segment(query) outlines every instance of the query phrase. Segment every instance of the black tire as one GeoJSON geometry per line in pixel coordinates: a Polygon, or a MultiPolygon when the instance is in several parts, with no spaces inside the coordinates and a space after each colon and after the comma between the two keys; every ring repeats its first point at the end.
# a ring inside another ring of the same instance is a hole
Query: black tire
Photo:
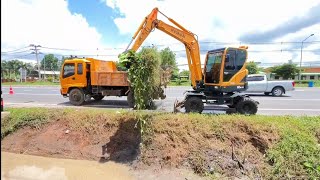
{"type": "Polygon", "coordinates": [[[91,97],[93,97],[95,101],[99,101],[103,99],[105,97],[102,95],[94,95],[91,97]]]}
{"type": "Polygon", "coordinates": [[[235,107],[234,103],[233,105],[226,105],[230,108],[235,108],[235,107]]]}
{"type": "Polygon", "coordinates": [[[281,87],[275,87],[274,89],[273,87],[272,94],[274,96],[279,97],[283,95],[284,91],[285,90],[281,87]]]}
{"type": "Polygon", "coordinates": [[[241,99],[236,105],[236,109],[238,113],[248,115],[253,115],[257,113],[258,108],[256,102],[252,99],[248,97],[245,97],[241,99]]]}
{"type": "Polygon", "coordinates": [[[188,97],[185,103],[185,110],[187,113],[192,112],[197,113],[201,113],[203,111],[204,107],[202,100],[200,97],[192,96],[194,97],[188,97]]]}
{"type": "Polygon", "coordinates": [[[134,97],[134,92],[131,90],[130,90],[127,96],[127,101],[128,105],[130,108],[134,108],[135,104],[134,97]]]}
{"type": "Polygon", "coordinates": [[[69,93],[69,100],[71,103],[72,104],[76,106],[79,106],[83,104],[85,100],[84,94],[83,90],[76,88],[74,89],[72,89],[69,93]]]}
{"type": "Polygon", "coordinates": [[[265,95],[268,96],[270,95],[270,92],[264,92],[265,95]]]}

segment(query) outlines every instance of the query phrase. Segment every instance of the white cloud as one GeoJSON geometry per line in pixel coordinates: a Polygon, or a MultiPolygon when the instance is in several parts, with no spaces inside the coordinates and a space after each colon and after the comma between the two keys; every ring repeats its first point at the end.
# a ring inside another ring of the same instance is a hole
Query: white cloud
{"type": "MultiPolygon", "coordinates": [[[[1,2],[1,26],[2,36],[1,41],[2,47],[2,51],[10,50],[26,46],[30,44],[38,44],[42,46],[48,47],[80,49],[94,49],[98,47],[102,47],[101,40],[101,34],[98,33],[95,27],[91,27],[85,18],[80,14],[72,14],[68,9],[67,1],[63,0],[16,0],[5,0],[1,2]]],[[[41,52],[51,52],[43,48],[42,48],[41,52]]]]}
{"type": "MultiPolygon", "coordinates": [[[[251,32],[263,32],[274,28],[284,23],[293,18],[303,16],[313,7],[320,2],[317,0],[299,1],[285,0],[280,1],[276,0],[262,1],[251,0],[239,1],[223,1],[201,0],[194,2],[179,0],[170,1],[168,0],[161,1],[153,0],[106,0],[106,5],[120,12],[123,16],[115,19],[114,21],[122,34],[134,34],[142,20],[149,14],[154,7],[158,7],[159,10],[182,25],[189,30],[198,35],[200,41],[239,42],[240,35],[251,32]]],[[[249,54],[249,59],[258,59],[265,62],[287,62],[290,58],[297,62],[299,58],[296,54],[299,52],[253,52],[249,54]]],[[[296,33],[292,33],[281,40],[302,41],[298,38],[307,36],[311,33],[317,33],[312,40],[320,40],[320,25],[318,24],[300,31],[296,33]]],[[[176,43],[179,42],[157,30],[151,33],[143,45],[158,44],[165,44],[176,43]]],[[[289,46],[280,45],[274,46],[262,46],[250,45],[249,50],[256,51],[262,51],[275,49],[280,50],[289,46]]],[[[304,59],[320,61],[320,57],[312,53],[305,53],[304,59]]],[[[173,50],[179,50],[184,49],[182,45],[169,46],[173,50]]],[[[165,17],[159,14],[158,19],[168,22],[165,17]]],[[[312,48],[320,48],[319,44],[312,48]]],[[[179,58],[178,63],[184,60],[179,58]]]]}

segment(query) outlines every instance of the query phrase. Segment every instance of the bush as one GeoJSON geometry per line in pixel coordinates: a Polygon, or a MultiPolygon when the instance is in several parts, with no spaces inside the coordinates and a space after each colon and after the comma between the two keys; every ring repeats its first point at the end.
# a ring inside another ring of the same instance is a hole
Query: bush
{"type": "Polygon", "coordinates": [[[130,85],[133,90],[134,94],[135,108],[138,109],[143,109],[150,108],[151,103],[152,99],[157,99],[164,97],[163,90],[161,87],[160,74],[160,55],[155,48],[143,48],[138,54],[133,51],[129,51],[126,53],[120,55],[120,66],[128,68],[128,78],[130,82],[130,85]]]}

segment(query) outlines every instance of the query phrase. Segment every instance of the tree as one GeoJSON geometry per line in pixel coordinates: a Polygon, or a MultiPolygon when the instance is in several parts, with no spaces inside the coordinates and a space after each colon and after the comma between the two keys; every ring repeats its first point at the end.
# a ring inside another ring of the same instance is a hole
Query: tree
{"type": "Polygon", "coordinates": [[[271,72],[276,74],[277,75],[283,77],[283,79],[287,79],[292,78],[294,79],[294,77],[299,71],[298,67],[296,66],[298,65],[292,64],[285,63],[285,64],[277,66],[275,66],[271,68],[271,72]]]}
{"type": "Polygon", "coordinates": [[[189,76],[190,75],[190,71],[188,70],[184,70],[180,72],[179,75],[182,76],[189,76]]]}
{"type": "Polygon", "coordinates": [[[178,71],[175,55],[176,54],[172,51],[171,51],[169,47],[166,48],[160,51],[160,53],[161,61],[160,66],[163,70],[172,69],[173,73],[174,71],[178,71]]]}
{"type": "Polygon", "coordinates": [[[45,70],[58,70],[58,58],[53,55],[54,54],[48,54],[46,55],[45,55],[41,62],[41,68],[44,69],[45,67],[45,70]]]}
{"type": "Polygon", "coordinates": [[[22,68],[26,69],[28,73],[33,69],[32,65],[29,63],[25,63],[21,61],[17,60],[13,60],[9,61],[2,61],[1,64],[1,71],[3,78],[8,78],[10,79],[18,77],[15,75],[20,74],[19,69],[22,68]]]}
{"type": "Polygon", "coordinates": [[[248,68],[249,74],[257,74],[259,71],[259,69],[256,63],[252,61],[250,63],[249,61],[246,65],[247,70],[248,68]]]}

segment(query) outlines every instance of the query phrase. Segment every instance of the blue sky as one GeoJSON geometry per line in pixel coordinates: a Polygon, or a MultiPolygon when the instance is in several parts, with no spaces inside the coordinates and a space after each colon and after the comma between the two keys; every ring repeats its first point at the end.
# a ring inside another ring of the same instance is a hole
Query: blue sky
{"type": "MultiPolygon", "coordinates": [[[[293,1],[289,0],[270,0],[266,1],[246,0],[233,2],[217,0],[199,0],[195,2],[179,0],[66,0],[1,0],[1,6],[1,56],[2,60],[19,59],[34,62],[35,56],[31,53],[29,44],[41,45],[40,51],[42,55],[52,53],[58,57],[74,55],[90,57],[106,60],[117,60],[118,54],[124,51],[141,22],[151,11],[155,7],[197,35],[201,51],[201,61],[203,62],[207,50],[229,46],[249,45],[249,60],[264,63],[286,63],[289,59],[299,63],[301,41],[310,35],[315,34],[306,41],[303,47],[303,55],[304,61],[320,61],[320,0],[293,1]]],[[[154,30],[141,46],[155,45],[160,49],[168,47],[175,52],[178,64],[186,64],[187,62],[183,44],[159,30],[154,30]]],[[[165,17],[159,14],[158,19],[170,24],[165,17]]]]}
{"type": "Polygon", "coordinates": [[[113,20],[115,19],[113,18],[121,17],[120,13],[104,4],[106,3],[100,0],[85,0],[81,1],[77,0],[68,0],[68,7],[71,13],[75,13],[82,14],[87,20],[90,26],[94,26],[101,35],[102,33],[102,43],[107,44],[114,44],[125,43],[123,39],[130,39],[131,36],[127,35],[121,35],[119,32],[118,28],[115,24],[113,20]]]}

